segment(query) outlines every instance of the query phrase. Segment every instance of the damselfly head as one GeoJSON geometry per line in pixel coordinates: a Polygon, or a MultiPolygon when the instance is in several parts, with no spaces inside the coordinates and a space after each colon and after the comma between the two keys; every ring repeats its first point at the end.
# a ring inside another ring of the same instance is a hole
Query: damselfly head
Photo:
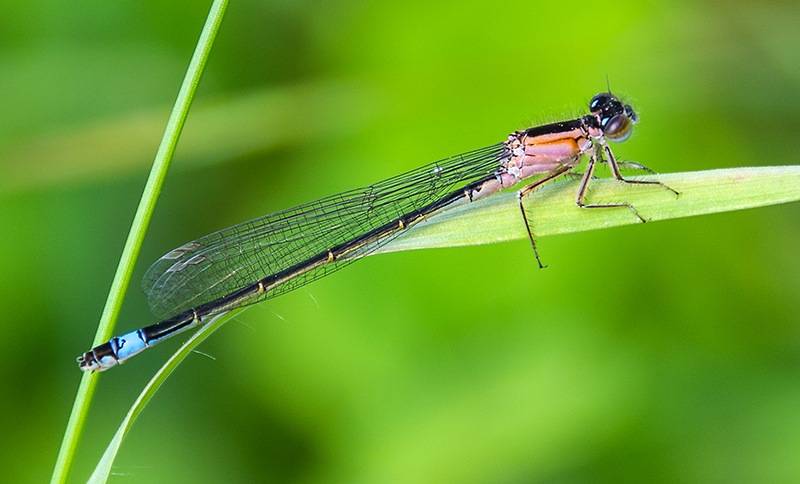
{"type": "Polygon", "coordinates": [[[632,133],[633,125],[639,121],[638,117],[630,105],[624,104],[620,101],[610,92],[604,92],[593,97],[589,104],[592,114],[596,117],[605,136],[612,141],[619,142],[626,140],[632,133]]]}

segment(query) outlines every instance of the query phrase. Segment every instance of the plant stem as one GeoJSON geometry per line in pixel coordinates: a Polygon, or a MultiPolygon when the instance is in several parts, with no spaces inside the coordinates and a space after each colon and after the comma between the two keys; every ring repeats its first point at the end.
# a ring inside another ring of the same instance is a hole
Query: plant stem
{"type": "MultiPolygon", "coordinates": [[[[156,155],[119,262],[94,340],[94,345],[107,341],[112,335],[125,293],[159,194],[197,87],[227,6],[228,0],[214,0],[187,70],[156,155]]],[[[66,483],[85,423],[99,375],[84,373],[76,396],[51,479],[52,483],[66,483]]]]}

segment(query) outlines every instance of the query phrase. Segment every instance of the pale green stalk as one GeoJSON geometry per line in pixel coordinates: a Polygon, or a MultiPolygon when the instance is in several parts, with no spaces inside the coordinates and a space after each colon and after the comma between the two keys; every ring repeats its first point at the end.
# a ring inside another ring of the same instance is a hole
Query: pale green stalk
{"type": "MultiPolygon", "coordinates": [[[[203,70],[227,6],[227,0],[215,0],[211,8],[182,84],[157,153],[139,205],[136,212],[100,321],[94,341],[96,345],[108,340],[112,335],[125,293],[160,191],[203,70]]],[[[63,483],[67,480],[84,426],[99,374],[83,373],[51,479],[51,483],[63,483]]]]}

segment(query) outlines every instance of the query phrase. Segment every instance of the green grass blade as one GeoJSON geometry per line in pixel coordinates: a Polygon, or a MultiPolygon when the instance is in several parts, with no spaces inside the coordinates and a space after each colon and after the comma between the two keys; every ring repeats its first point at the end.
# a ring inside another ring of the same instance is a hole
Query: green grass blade
{"type": "Polygon", "coordinates": [[[203,341],[232,317],[242,310],[238,309],[216,317],[206,324],[195,333],[169,359],[147,384],[132,406],[107,448],[88,482],[93,483],[102,483],[106,482],[111,472],[114,461],[123,440],[135,420],[169,376],[188,355],[203,341]]]}
{"type": "MultiPolygon", "coordinates": [[[[642,180],[658,180],[681,193],[677,197],[671,192],[658,186],[626,184],[613,179],[598,179],[591,182],[587,203],[606,203],[627,202],[633,205],[646,220],[654,221],[751,208],[800,200],[800,166],[725,169],[635,177],[642,180]]],[[[376,253],[428,248],[474,245],[528,238],[520,213],[515,191],[507,191],[476,202],[459,206],[436,215],[410,229],[408,233],[379,249],[376,253]]],[[[642,223],[626,208],[585,210],[574,205],[579,184],[577,180],[566,180],[548,185],[525,198],[526,213],[536,237],[598,229],[630,224],[642,223]]]]}
{"type": "MultiPolygon", "coordinates": [[[[159,194],[204,67],[227,5],[227,0],[214,0],[206,22],[188,68],[157,153],[139,205],[136,212],[100,321],[94,341],[94,345],[107,341],[112,335],[126,290],[159,194]]],[[[94,374],[84,374],[81,381],[63,439],[51,479],[54,484],[66,482],[94,393],[98,376],[94,374]]]]}

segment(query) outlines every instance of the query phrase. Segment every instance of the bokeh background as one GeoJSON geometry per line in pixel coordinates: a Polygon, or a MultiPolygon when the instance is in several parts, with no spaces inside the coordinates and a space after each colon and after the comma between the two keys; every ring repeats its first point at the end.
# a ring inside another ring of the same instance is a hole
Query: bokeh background
{"type": "MultiPolygon", "coordinates": [[[[137,421],[115,464],[115,482],[799,482],[800,476],[800,259],[798,248],[800,204],[541,239],[539,249],[550,268],[537,270],[527,242],[390,254],[369,258],[288,295],[252,308],[218,331],[201,349],[178,369],[137,421]]],[[[577,114],[607,83],[636,106],[643,122],[616,154],[665,172],[796,163],[800,114],[800,3],[786,1],[568,2],[416,1],[250,1],[231,2],[193,106],[120,319],[119,332],[154,322],[137,284],[150,262],[188,240],[262,214],[376,181],[440,158],[502,140],[512,130],[577,114]]],[[[73,359],[89,347],[152,158],[209,6],[206,2],[71,2],[5,1],[0,18],[0,340],[0,432],[3,438],[0,466],[5,482],[41,482],[50,476],[80,377],[73,359]]],[[[166,343],[102,377],[71,478],[85,481],[138,392],[178,342],[166,343]]]]}

